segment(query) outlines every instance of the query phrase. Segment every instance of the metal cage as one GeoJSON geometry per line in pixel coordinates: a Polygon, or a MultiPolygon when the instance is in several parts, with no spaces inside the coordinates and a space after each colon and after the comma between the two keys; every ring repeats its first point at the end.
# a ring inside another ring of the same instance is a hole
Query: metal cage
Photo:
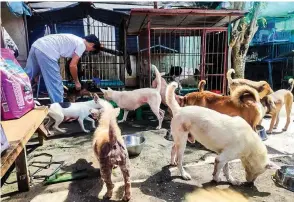
{"type": "Polygon", "coordinates": [[[132,9],[128,26],[128,33],[131,35],[137,35],[139,45],[137,71],[137,75],[140,87],[150,87],[152,80],[152,74],[151,65],[155,65],[168,81],[173,79],[179,81],[183,88],[193,91],[197,90],[198,82],[203,79],[207,80],[206,89],[219,93],[226,94],[226,83],[227,59],[228,37],[228,25],[245,14],[239,11],[226,10],[176,9],[132,9]]]}

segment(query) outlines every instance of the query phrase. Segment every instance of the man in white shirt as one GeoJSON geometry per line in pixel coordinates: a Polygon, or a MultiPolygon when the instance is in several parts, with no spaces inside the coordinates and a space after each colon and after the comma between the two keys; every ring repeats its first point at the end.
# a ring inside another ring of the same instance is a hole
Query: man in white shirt
{"type": "Polygon", "coordinates": [[[40,74],[42,74],[48,93],[52,103],[58,102],[59,103],[63,102],[63,95],[64,93],[62,79],[58,62],[59,57],[65,57],[72,58],[70,65],[70,72],[74,80],[76,89],[79,90],[81,89],[81,85],[78,78],[78,72],[77,65],[80,58],[85,51],[92,51],[97,53],[100,51],[101,45],[99,39],[94,35],[89,35],[83,38],[81,38],[72,34],[51,34],[43,37],[34,42],[30,50],[25,70],[31,80],[40,74]]]}

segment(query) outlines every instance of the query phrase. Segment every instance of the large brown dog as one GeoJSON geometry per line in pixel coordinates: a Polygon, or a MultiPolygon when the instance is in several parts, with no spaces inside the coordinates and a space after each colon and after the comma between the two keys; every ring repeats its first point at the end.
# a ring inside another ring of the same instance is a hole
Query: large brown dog
{"type": "Polygon", "coordinates": [[[232,79],[231,74],[236,72],[235,71],[234,69],[230,69],[227,73],[228,86],[229,86],[230,91],[231,95],[233,92],[238,86],[243,85],[247,85],[253,88],[258,91],[260,99],[264,98],[267,95],[273,93],[273,91],[270,86],[266,81],[257,81],[259,82],[249,80],[247,79],[232,79]]]}
{"type": "Polygon", "coordinates": [[[272,133],[272,130],[277,128],[279,123],[279,115],[281,108],[282,108],[284,104],[285,106],[287,118],[286,123],[283,129],[283,131],[286,131],[287,130],[290,123],[290,116],[292,108],[293,98],[293,96],[291,92],[293,90],[294,86],[294,79],[289,79],[289,84],[291,85],[290,90],[282,89],[275,92],[265,97],[264,99],[272,99],[276,107],[276,109],[271,113],[272,115],[272,117],[269,130],[268,129],[267,133],[272,133]]]}
{"type": "Polygon", "coordinates": [[[103,111],[99,122],[99,126],[96,130],[94,134],[93,146],[94,152],[100,164],[100,170],[101,176],[105,183],[107,188],[107,192],[103,198],[111,198],[114,186],[111,180],[111,176],[112,170],[115,166],[119,166],[122,172],[124,180],[125,186],[125,194],[123,200],[127,201],[130,200],[131,196],[130,167],[130,164],[127,150],[121,134],[120,128],[118,126],[116,118],[119,114],[120,110],[119,108],[114,109],[107,101],[100,101],[103,107],[103,111]]]}
{"type": "Polygon", "coordinates": [[[256,125],[260,122],[264,114],[263,111],[267,110],[261,105],[260,101],[259,96],[256,90],[248,86],[244,85],[245,86],[240,86],[235,89],[231,96],[221,96],[217,94],[210,92],[205,91],[201,92],[196,92],[190,93],[183,97],[181,97],[179,103],[181,107],[195,105],[205,107],[230,116],[239,116],[246,120],[249,124],[255,131],[256,125]]]}

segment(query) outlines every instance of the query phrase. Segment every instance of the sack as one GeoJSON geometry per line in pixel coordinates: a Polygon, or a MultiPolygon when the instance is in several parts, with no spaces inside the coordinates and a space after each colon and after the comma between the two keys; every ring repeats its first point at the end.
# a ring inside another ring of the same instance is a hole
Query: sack
{"type": "Polygon", "coordinates": [[[6,120],[19,118],[34,108],[33,92],[31,87],[30,80],[28,76],[20,65],[14,57],[12,51],[8,49],[1,48],[0,70],[1,72],[1,119],[6,120]]]}

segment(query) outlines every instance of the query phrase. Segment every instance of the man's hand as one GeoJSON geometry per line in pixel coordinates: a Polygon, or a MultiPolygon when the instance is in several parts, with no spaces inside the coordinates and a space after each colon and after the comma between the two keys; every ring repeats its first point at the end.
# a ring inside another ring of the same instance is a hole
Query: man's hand
{"type": "Polygon", "coordinates": [[[81,83],[79,81],[75,81],[75,86],[76,90],[79,90],[77,91],[81,90],[81,83]]]}

